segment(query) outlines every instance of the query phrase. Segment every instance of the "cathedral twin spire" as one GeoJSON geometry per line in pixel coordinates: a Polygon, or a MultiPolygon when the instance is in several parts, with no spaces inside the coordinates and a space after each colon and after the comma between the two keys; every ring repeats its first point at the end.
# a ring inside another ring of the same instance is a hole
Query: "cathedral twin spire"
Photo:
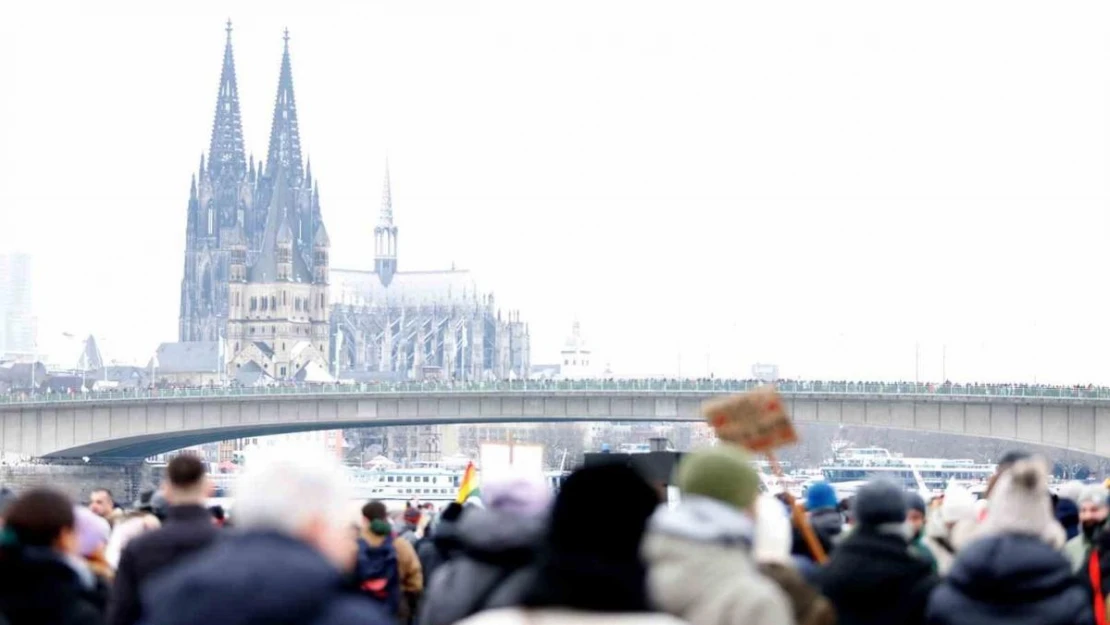
{"type": "Polygon", "coordinates": [[[229,212],[230,223],[246,229],[244,233],[254,249],[264,250],[276,243],[294,239],[299,247],[313,244],[323,224],[319,214],[318,190],[313,187],[311,171],[303,168],[291,66],[288,28],[284,33],[284,44],[268,151],[265,163],[259,162],[257,170],[253,159],[246,156],[231,37],[232,27],[229,19],[226,28],[227,36],[207,165],[202,154],[200,178],[212,181],[215,201],[220,205],[235,200],[237,185],[245,181],[253,185],[257,179],[260,186],[255,188],[253,200],[248,197],[239,218],[229,212]],[[230,197],[220,189],[230,192],[230,197]]]}
{"type": "MultiPolygon", "coordinates": [[[[301,151],[289,51],[289,33],[287,28],[284,34],[284,48],[275,103],[266,168],[266,174],[273,177],[278,166],[285,168],[289,175],[299,178],[303,172],[301,151]]],[[[301,181],[293,180],[294,184],[301,181]]]]}
{"type": "MultiPolygon", "coordinates": [[[[232,43],[232,23],[229,19],[226,26],[227,34],[208,158],[201,157],[200,183],[207,180],[218,188],[213,190],[220,214],[225,215],[223,223],[246,229],[242,234],[255,250],[266,246],[266,237],[279,234],[286,238],[292,235],[299,245],[319,245],[329,240],[319,213],[319,191],[312,176],[310,163],[302,157],[291,64],[288,28],[284,33],[284,42],[266,162],[259,161],[257,168],[253,156],[249,158],[246,153],[232,43]],[[253,201],[249,198],[236,217],[236,207],[222,204],[235,201],[232,189],[240,183],[254,184],[257,179],[260,186],[255,189],[253,201]],[[301,203],[292,199],[299,194],[287,196],[278,186],[308,190],[306,213],[285,203],[301,203]],[[278,214],[271,215],[276,201],[281,207],[278,214]],[[231,195],[220,192],[219,188],[226,189],[231,195]]],[[[387,160],[383,188],[379,222],[376,229],[375,266],[383,283],[388,284],[396,270],[397,229],[393,221],[389,166],[387,160]]],[[[190,218],[198,230],[204,230],[205,195],[198,198],[194,182],[190,218]]],[[[210,236],[214,229],[206,229],[210,236]]]]}
{"type": "MultiPolygon", "coordinates": [[[[202,174],[214,181],[225,177],[241,182],[254,168],[253,157],[249,163],[246,155],[231,36],[232,26],[229,19],[226,28],[227,36],[207,164],[202,154],[202,174]]],[[[259,169],[258,175],[264,174],[272,180],[276,178],[276,169],[279,164],[284,167],[294,186],[298,186],[304,176],[291,68],[289,45],[289,30],[284,31],[284,46],[265,170],[259,169]]]]}
{"type": "Polygon", "coordinates": [[[216,180],[225,177],[238,181],[243,179],[247,172],[247,166],[231,38],[232,28],[230,19],[226,26],[227,36],[215,115],[213,124],[208,163],[208,179],[216,180]]]}

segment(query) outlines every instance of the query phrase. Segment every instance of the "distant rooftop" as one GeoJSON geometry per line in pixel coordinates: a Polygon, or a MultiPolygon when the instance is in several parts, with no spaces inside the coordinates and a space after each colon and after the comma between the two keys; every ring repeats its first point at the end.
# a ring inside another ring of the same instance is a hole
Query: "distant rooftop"
{"type": "Polygon", "coordinates": [[[150,364],[160,373],[217,373],[221,370],[222,362],[218,342],[214,341],[206,342],[185,342],[163,343],[158,347],[155,358],[158,361],[150,364]]]}

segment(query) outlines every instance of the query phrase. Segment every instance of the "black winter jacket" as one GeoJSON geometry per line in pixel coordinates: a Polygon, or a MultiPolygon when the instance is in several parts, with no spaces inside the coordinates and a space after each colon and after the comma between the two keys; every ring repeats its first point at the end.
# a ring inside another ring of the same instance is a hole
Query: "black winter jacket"
{"type": "Polygon", "coordinates": [[[225,536],[209,549],[147,584],[142,589],[144,625],[391,625],[392,619],[370,599],[350,591],[341,572],[317,551],[303,542],[275,532],[256,531],[234,536],[225,536]]]}
{"type": "Polygon", "coordinates": [[[937,582],[929,563],[910,553],[908,541],[902,536],[880,532],[860,526],[840,542],[824,569],[816,573],[819,589],[833,604],[836,610],[838,625],[913,625],[923,623],[928,598],[937,582]]]}
{"type": "Polygon", "coordinates": [[[1092,605],[1087,591],[1072,573],[1070,564],[1062,554],[1035,537],[1015,534],[1004,534],[979,538],[960,551],[946,579],[937,587],[928,604],[928,624],[938,625],[1088,625],[1093,623],[1092,605]]]}
{"type": "Polygon", "coordinates": [[[488,510],[475,509],[467,512],[451,529],[449,537],[436,538],[436,545],[443,547],[450,559],[438,566],[428,583],[418,621],[419,625],[449,625],[485,609],[516,605],[523,595],[527,581],[531,579],[530,565],[534,564],[544,531],[544,524],[541,520],[520,518],[488,510]]]}
{"type": "Polygon", "coordinates": [[[128,544],[122,552],[116,574],[108,615],[109,625],[135,625],[141,619],[140,591],[144,585],[164,570],[209,546],[218,538],[219,531],[209,511],[201,506],[173,506],[168,509],[165,523],[161,528],[137,537],[128,544]]]}
{"type": "Polygon", "coordinates": [[[84,588],[74,569],[50,551],[38,548],[20,549],[4,549],[0,557],[0,612],[10,625],[103,625],[104,619],[96,589],[84,588]]]}

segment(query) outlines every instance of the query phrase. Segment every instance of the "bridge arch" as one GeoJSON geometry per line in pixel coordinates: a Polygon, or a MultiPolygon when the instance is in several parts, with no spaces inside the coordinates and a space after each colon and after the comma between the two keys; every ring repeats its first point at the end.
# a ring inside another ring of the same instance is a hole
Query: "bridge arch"
{"type": "MultiPolygon", "coordinates": [[[[555,389],[503,390],[479,388],[387,391],[332,386],[328,389],[218,389],[180,394],[91,396],[68,401],[45,400],[0,404],[0,443],[4,452],[44,458],[140,458],[189,445],[239,437],[323,429],[401,425],[512,422],[635,421],[699,421],[701,401],[720,393],[706,390],[602,389],[563,390],[555,389]]],[[[783,391],[795,421],[865,426],[994,438],[1110,456],[1110,398],[946,395],[914,393],[783,391]]]]}

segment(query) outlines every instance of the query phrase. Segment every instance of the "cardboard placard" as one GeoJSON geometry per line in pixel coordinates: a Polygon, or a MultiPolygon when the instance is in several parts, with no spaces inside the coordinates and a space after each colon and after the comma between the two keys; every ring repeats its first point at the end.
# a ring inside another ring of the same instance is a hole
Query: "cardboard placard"
{"type": "Polygon", "coordinates": [[[773,386],[763,386],[742,394],[708,400],[702,404],[702,412],[721,440],[736,444],[757,453],[770,451],[797,441],[798,437],[781,397],[773,386]]]}

